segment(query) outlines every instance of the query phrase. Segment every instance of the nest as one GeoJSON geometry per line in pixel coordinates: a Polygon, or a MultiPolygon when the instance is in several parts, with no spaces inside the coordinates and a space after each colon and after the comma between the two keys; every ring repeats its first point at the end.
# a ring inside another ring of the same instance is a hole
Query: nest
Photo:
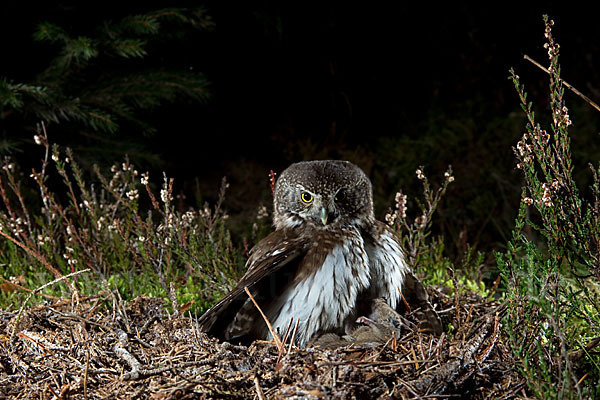
{"type": "Polygon", "coordinates": [[[103,306],[111,296],[61,301],[51,305],[40,306],[21,313],[0,311],[0,398],[161,399],[276,399],[287,398],[310,399],[474,398],[510,398],[524,395],[525,384],[500,337],[502,306],[473,294],[457,296],[452,299],[430,288],[430,297],[446,327],[453,325],[453,332],[436,335],[424,333],[416,324],[398,337],[391,336],[385,343],[373,346],[348,345],[332,349],[317,347],[300,349],[285,343],[278,346],[273,342],[257,341],[248,346],[220,342],[198,331],[195,318],[178,313],[168,314],[163,300],[141,296],[126,304],[113,298],[112,306],[103,306]]]}

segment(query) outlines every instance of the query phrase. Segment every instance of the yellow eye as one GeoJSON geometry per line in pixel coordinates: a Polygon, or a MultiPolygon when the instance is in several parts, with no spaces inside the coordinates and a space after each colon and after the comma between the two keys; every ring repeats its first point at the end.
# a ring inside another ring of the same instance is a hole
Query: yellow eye
{"type": "Polygon", "coordinates": [[[313,201],[313,197],[311,194],[307,192],[303,192],[301,195],[301,198],[304,203],[310,203],[313,201]]]}
{"type": "Polygon", "coordinates": [[[346,195],[344,191],[345,190],[339,190],[335,196],[335,198],[334,196],[335,201],[343,201],[345,199],[346,195]]]}

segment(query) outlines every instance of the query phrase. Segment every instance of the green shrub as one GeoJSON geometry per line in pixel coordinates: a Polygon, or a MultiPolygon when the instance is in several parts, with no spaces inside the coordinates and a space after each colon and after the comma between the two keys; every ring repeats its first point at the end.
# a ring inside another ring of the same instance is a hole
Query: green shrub
{"type": "Polygon", "coordinates": [[[14,283],[30,290],[41,286],[51,280],[88,267],[90,272],[45,289],[43,293],[50,296],[71,296],[76,289],[80,295],[96,295],[105,289],[116,290],[124,299],[142,295],[167,297],[171,283],[175,283],[180,303],[196,300],[195,308],[202,310],[226,293],[240,275],[244,260],[243,251],[233,245],[225,223],[227,216],[222,206],[227,185],[224,179],[215,207],[206,204],[199,210],[177,211],[173,201],[173,180],[164,176],[158,196],[153,193],[148,173],[140,173],[127,161],[112,166],[112,176],[106,177],[96,168],[96,183],[86,183],[70,149],[63,151],[57,146],[50,148],[45,130],[34,138],[44,149],[44,159],[40,170],[30,173],[37,189],[18,181],[26,175],[9,159],[5,159],[0,174],[0,196],[4,206],[0,214],[0,262],[3,280],[0,303],[4,307],[17,307],[23,299],[23,290],[15,290],[14,283]]]}
{"type": "Polygon", "coordinates": [[[600,396],[600,357],[593,350],[600,335],[600,305],[598,300],[600,269],[598,244],[600,239],[599,208],[600,201],[598,171],[592,166],[594,180],[592,199],[585,199],[575,185],[568,130],[571,122],[564,98],[564,86],[558,61],[559,47],[552,37],[553,21],[544,16],[545,34],[550,66],[548,70],[550,81],[550,109],[552,113],[550,127],[544,128],[536,121],[532,103],[527,101],[527,94],[516,73],[511,69],[510,77],[520,98],[522,108],[527,118],[526,132],[514,149],[517,160],[517,168],[523,171],[525,183],[522,194],[522,200],[514,231],[506,252],[497,254],[498,266],[502,274],[510,307],[504,322],[506,337],[531,390],[539,398],[575,398],[600,396]]]}

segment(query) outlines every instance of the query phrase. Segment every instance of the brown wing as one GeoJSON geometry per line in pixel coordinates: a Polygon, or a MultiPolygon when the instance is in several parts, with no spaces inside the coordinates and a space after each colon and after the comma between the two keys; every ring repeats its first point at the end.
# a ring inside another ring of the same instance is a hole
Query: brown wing
{"type": "Polygon", "coordinates": [[[403,287],[403,294],[408,304],[412,307],[416,317],[420,320],[422,328],[439,336],[443,331],[442,323],[437,313],[429,300],[429,296],[425,288],[421,282],[412,272],[408,272],[405,277],[405,281],[403,287]]]}
{"type": "MultiPolygon", "coordinates": [[[[237,314],[243,310],[248,297],[244,289],[247,286],[259,304],[265,304],[277,295],[280,290],[294,277],[299,260],[306,252],[311,239],[305,235],[299,235],[293,230],[280,230],[270,234],[252,248],[247,264],[247,271],[233,290],[199,318],[199,325],[201,330],[219,338],[226,339],[242,336],[249,333],[249,329],[237,329],[235,333],[228,332],[230,324],[235,320],[237,314]]],[[[261,318],[256,324],[264,325],[261,318]]]]}

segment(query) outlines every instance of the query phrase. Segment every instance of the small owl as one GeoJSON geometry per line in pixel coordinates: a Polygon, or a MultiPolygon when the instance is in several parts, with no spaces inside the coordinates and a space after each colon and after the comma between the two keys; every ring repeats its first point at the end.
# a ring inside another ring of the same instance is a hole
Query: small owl
{"type": "Polygon", "coordinates": [[[234,289],[200,318],[200,326],[203,331],[226,340],[249,341],[255,339],[273,339],[259,312],[243,290],[248,288],[276,331],[283,335],[292,322],[298,322],[296,345],[303,347],[313,338],[328,332],[342,334],[353,332],[358,315],[371,315],[375,299],[383,297],[394,310],[399,304],[403,280],[408,271],[399,242],[393,230],[374,218],[371,182],[362,170],[350,162],[327,160],[301,162],[291,165],[280,175],[275,187],[273,221],[275,231],[263,239],[251,250],[246,273],[234,289]]]}
{"type": "Polygon", "coordinates": [[[314,338],[309,345],[330,348],[342,347],[352,345],[363,347],[370,347],[385,343],[393,336],[399,338],[402,332],[402,328],[405,324],[411,324],[402,318],[397,312],[388,305],[385,299],[379,298],[372,301],[372,311],[369,317],[363,316],[359,317],[356,321],[358,327],[349,334],[341,336],[333,333],[328,333],[314,338]]]}

